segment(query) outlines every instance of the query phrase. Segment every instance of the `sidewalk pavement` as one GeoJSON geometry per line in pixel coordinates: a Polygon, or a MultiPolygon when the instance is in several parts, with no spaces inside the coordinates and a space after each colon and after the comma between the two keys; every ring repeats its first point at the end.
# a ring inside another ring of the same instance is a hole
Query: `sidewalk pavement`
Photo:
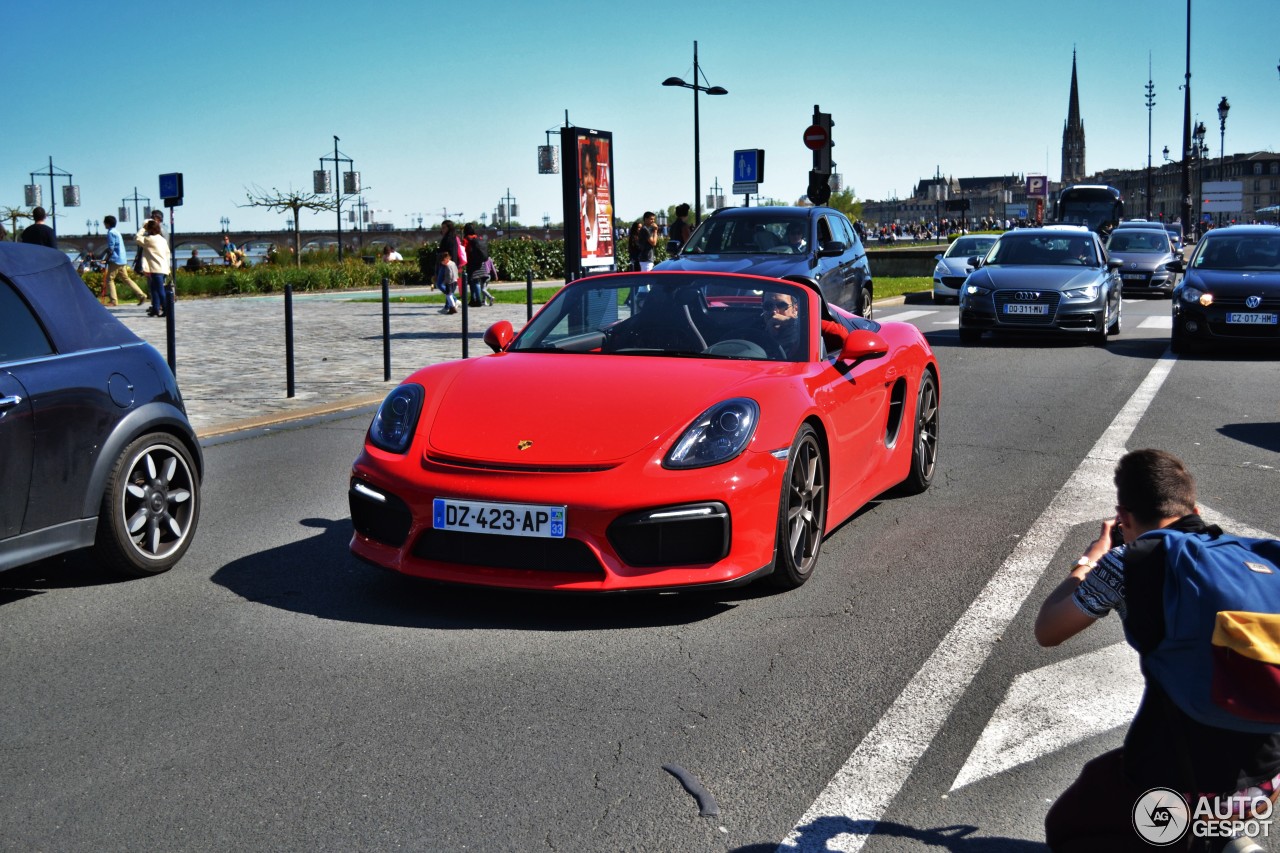
{"type": "MultiPolygon", "coordinates": [[[[455,315],[440,314],[440,303],[396,302],[397,298],[433,292],[427,287],[393,287],[390,293],[391,378],[383,380],[382,307],[379,290],[293,295],[295,397],[287,397],[284,295],[180,299],[175,310],[175,371],[191,423],[201,439],[208,439],[245,429],[375,405],[410,373],[424,365],[462,358],[462,311],[455,315]]],[[[468,309],[468,357],[491,353],[482,340],[485,330],[497,320],[508,319],[517,331],[528,321],[524,302],[468,309]]],[[[164,356],[167,352],[165,320],[146,316],[144,308],[129,304],[108,310],[164,356]]],[[[499,284],[492,289],[525,290],[524,282],[499,284]]],[[[899,297],[874,303],[878,307],[904,301],[899,297]]],[[[561,282],[535,282],[535,287],[558,286],[561,282]]]]}
{"type": "MultiPolygon", "coordinates": [[[[384,382],[381,291],[346,291],[339,293],[293,294],[293,316],[295,397],[287,397],[284,295],[181,299],[175,309],[175,371],[191,423],[200,438],[207,439],[242,429],[378,404],[405,376],[424,365],[462,357],[462,314],[440,314],[441,304],[397,302],[397,298],[433,292],[428,288],[392,287],[389,316],[391,362],[390,379],[384,382]]],[[[491,352],[482,339],[485,329],[500,319],[509,320],[518,331],[528,320],[524,302],[468,309],[468,356],[475,357],[491,352]]],[[[164,356],[167,352],[165,320],[146,316],[144,307],[123,304],[109,311],[164,356]]],[[[555,286],[560,282],[536,282],[534,286],[555,286]]],[[[524,283],[509,286],[524,291],[524,283]]]]}

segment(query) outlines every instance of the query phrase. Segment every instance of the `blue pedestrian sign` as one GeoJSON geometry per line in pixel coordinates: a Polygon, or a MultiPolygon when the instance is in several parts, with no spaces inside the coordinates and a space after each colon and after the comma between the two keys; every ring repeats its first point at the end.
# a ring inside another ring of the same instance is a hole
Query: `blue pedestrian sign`
{"type": "Polygon", "coordinates": [[[733,176],[733,193],[738,194],[745,194],[757,192],[759,183],[763,181],[764,175],[764,150],[758,149],[746,149],[734,151],[733,176]]]}

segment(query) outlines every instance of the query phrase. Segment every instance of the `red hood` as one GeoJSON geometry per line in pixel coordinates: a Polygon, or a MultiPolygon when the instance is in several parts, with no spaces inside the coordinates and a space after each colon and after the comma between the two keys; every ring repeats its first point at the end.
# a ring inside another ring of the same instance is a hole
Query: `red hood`
{"type": "Polygon", "coordinates": [[[685,426],[706,408],[723,399],[744,394],[741,386],[772,368],[760,363],[649,357],[504,353],[470,360],[460,365],[445,388],[427,386],[430,451],[452,457],[515,465],[593,466],[617,463],[685,426]],[[525,441],[533,443],[523,451],[517,446],[525,441]]]}

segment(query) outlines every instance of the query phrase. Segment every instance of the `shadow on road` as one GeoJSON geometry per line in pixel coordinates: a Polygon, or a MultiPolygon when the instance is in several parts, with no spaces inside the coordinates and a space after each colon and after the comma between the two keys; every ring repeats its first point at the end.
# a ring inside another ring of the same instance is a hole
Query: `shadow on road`
{"type": "Polygon", "coordinates": [[[457,630],[499,628],[534,631],[584,631],[686,624],[712,618],[733,608],[737,602],[772,594],[772,590],[752,587],[711,592],[686,592],[678,594],[600,595],[550,594],[452,586],[427,582],[371,567],[349,555],[348,546],[353,530],[349,519],[334,520],[309,518],[299,523],[321,531],[319,535],[238,559],[220,568],[211,579],[247,600],[321,618],[390,626],[457,630]]]}
{"type": "Polygon", "coordinates": [[[47,591],[109,585],[143,579],[134,579],[115,574],[102,567],[94,558],[91,551],[83,550],[53,557],[0,573],[0,607],[47,591]]]}
{"type": "Polygon", "coordinates": [[[1225,425],[1219,428],[1219,433],[1228,438],[1272,452],[1280,453],[1280,423],[1271,422],[1269,423],[1242,423],[1225,425]]]}
{"type": "MultiPolygon", "coordinates": [[[[827,842],[843,834],[865,834],[873,831],[877,839],[905,839],[956,853],[1045,853],[1047,847],[1042,843],[1016,839],[976,835],[978,827],[962,825],[921,829],[897,823],[853,819],[845,817],[825,817],[799,828],[798,848],[808,850],[828,850],[827,842]]],[[[737,848],[731,853],[775,853],[777,843],[751,845],[737,848]]]]}

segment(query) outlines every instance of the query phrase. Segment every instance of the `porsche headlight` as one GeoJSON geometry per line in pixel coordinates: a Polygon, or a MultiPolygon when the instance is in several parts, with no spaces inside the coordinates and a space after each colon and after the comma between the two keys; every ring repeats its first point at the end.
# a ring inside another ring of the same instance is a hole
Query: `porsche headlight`
{"type": "Polygon", "coordinates": [[[424,399],[424,389],[417,384],[406,384],[398,387],[390,393],[380,406],[370,426],[368,433],[369,442],[380,449],[393,453],[404,454],[411,444],[424,399]]]}
{"type": "Polygon", "coordinates": [[[722,463],[734,459],[743,451],[753,435],[759,416],[759,407],[755,401],[745,398],[736,398],[721,402],[702,413],[686,430],[663,460],[664,467],[680,469],[698,468],[722,463]]]}
{"type": "Polygon", "coordinates": [[[1181,297],[1183,301],[1190,303],[1197,303],[1207,308],[1213,304],[1214,298],[1212,294],[1190,286],[1184,286],[1181,290],[1181,297]]]}
{"type": "Polygon", "coordinates": [[[1097,285],[1088,285],[1064,291],[1063,295],[1065,299],[1074,300],[1095,301],[1098,295],[1099,289],[1097,285]]]}

